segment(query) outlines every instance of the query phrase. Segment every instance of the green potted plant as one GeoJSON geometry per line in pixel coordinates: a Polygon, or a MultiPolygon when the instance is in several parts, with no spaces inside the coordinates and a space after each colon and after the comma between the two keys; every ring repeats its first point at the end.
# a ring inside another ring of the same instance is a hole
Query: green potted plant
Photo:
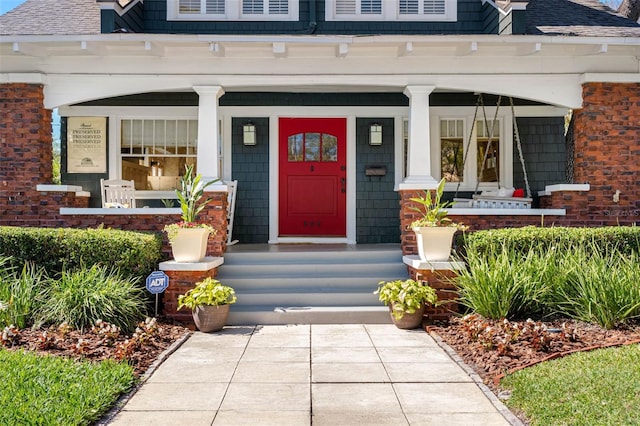
{"type": "Polygon", "coordinates": [[[191,309],[194,321],[198,329],[203,332],[209,332],[221,330],[226,323],[229,312],[230,305],[236,302],[236,296],[233,288],[222,284],[218,281],[210,277],[196,283],[193,289],[188,290],[185,294],[178,296],[178,311],[184,307],[191,309]]]}
{"type": "Polygon", "coordinates": [[[398,280],[386,282],[380,282],[377,289],[373,294],[378,294],[379,300],[389,307],[392,321],[398,328],[405,329],[412,329],[417,327],[421,324],[427,304],[435,304],[437,300],[436,291],[425,282],[422,282],[411,279],[405,280],[398,280]]]}
{"type": "Polygon", "coordinates": [[[418,207],[411,207],[411,209],[422,214],[422,217],[412,222],[410,227],[416,235],[416,241],[420,258],[424,261],[447,261],[450,257],[454,233],[459,230],[465,230],[469,228],[461,224],[455,223],[448,217],[448,208],[454,206],[454,202],[442,200],[445,183],[444,177],[439,183],[433,197],[431,191],[425,191],[424,195],[420,197],[410,198],[410,201],[418,204],[418,207]]]}
{"type": "Polygon", "coordinates": [[[171,246],[173,256],[176,262],[200,262],[206,255],[208,236],[216,232],[210,225],[197,222],[198,216],[209,202],[211,202],[211,198],[204,198],[205,188],[218,181],[203,182],[201,174],[194,175],[193,165],[185,165],[185,172],[180,181],[180,186],[176,191],[181,210],[181,222],[167,225],[164,228],[171,246]]]}

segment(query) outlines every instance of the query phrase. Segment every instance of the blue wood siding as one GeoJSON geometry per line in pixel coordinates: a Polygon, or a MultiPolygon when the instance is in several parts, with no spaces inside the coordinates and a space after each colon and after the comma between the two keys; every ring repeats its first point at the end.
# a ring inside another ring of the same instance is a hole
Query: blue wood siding
{"type": "Polygon", "coordinates": [[[357,118],[356,123],[356,241],[360,244],[397,243],[400,239],[399,194],[394,191],[394,122],[393,118],[381,119],[357,118]],[[370,146],[369,141],[369,126],[374,123],[383,125],[383,143],[379,146],[370,146]],[[365,172],[368,165],[385,166],[386,170],[386,176],[366,176],[365,172]]]}
{"type": "Polygon", "coordinates": [[[236,117],[232,119],[232,179],[238,182],[234,220],[233,237],[243,243],[267,243],[269,238],[269,118],[248,117],[244,118],[236,117]],[[256,127],[256,146],[245,146],[242,141],[242,125],[250,120],[256,127]]]}
{"type": "MultiPolygon", "coordinates": [[[[315,1],[315,17],[310,11],[310,5],[314,3],[309,0],[299,0],[299,21],[261,21],[257,22],[239,21],[167,21],[167,0],[144,0],[143,33],[207,34],[311,34],[309,33],[330,35],[341,34],[347,35],[374,34],[473,34],[485,32],[486,17],[480,0],[458,0],[458,18],[456,22],[369,21],[325,21],[325,1],[319,0],[315,1]]],[[[497,32],[497,27],[490,30],[497,32]]]]}
{"type": "MultiPolygon", "coordinates": [[[[537,192],[543,190],[547,185],[567,182],[565,175],[567,160],[567,155],[564,134],[564,117],[517,117],[517,123],[521,138],[525,166],[532,192],[537,196],[537,192]]],[[[524,174],[518,157],[518,153],[514,137],[514,161],[513,166],[515,187],[524,188],[524,174]]]]}

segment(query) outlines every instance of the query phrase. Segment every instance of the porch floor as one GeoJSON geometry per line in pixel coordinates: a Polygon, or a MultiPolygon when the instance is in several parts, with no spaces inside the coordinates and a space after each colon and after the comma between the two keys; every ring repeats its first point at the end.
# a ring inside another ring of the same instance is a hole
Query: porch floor
{"type": "Polygon", "coordinates": [[[239,243],[227,247],[227,253],[243,253],[250,252],[254,253],[267,252],[283,252],[287,253],[292,252],[312,253],[319,252],[366,252],[377,251],[400,250],[400,244],[389,243],[383,244],[319,244],[305,243],[265,244],[245,244],[239,243]]]}

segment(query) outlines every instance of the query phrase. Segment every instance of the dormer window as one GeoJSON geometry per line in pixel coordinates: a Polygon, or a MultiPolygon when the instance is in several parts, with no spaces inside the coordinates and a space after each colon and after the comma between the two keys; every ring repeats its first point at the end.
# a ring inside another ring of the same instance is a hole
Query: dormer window
{"type": "Polygon", "coordinates": [[[371,21],[400,21],[404,20],[425,21],[457,21],[457,0],[326,0],[326,21],[352,21],[356,20],[371,21]]]}
{"type": "Polygon", "coordinates": [[[167,20],[220,21],[240,21],[244,20],[257,21],[275,20],[280,21],[298,20],[298,0],[167,0],[167,20]]]}

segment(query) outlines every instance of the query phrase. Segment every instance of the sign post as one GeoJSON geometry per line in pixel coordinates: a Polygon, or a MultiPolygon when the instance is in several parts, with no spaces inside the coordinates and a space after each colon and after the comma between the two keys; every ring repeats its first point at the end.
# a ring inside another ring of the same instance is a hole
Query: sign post
{"type": "Polygon", "coordinates": [[[162,293],[168,288],[169,282],[169,278],[164,272],[160,271],[153,271],[146,279],[146,288],[151,294],[155,294],[155,315],[157,318],[158,312],[158,294],[162,293]]]}

